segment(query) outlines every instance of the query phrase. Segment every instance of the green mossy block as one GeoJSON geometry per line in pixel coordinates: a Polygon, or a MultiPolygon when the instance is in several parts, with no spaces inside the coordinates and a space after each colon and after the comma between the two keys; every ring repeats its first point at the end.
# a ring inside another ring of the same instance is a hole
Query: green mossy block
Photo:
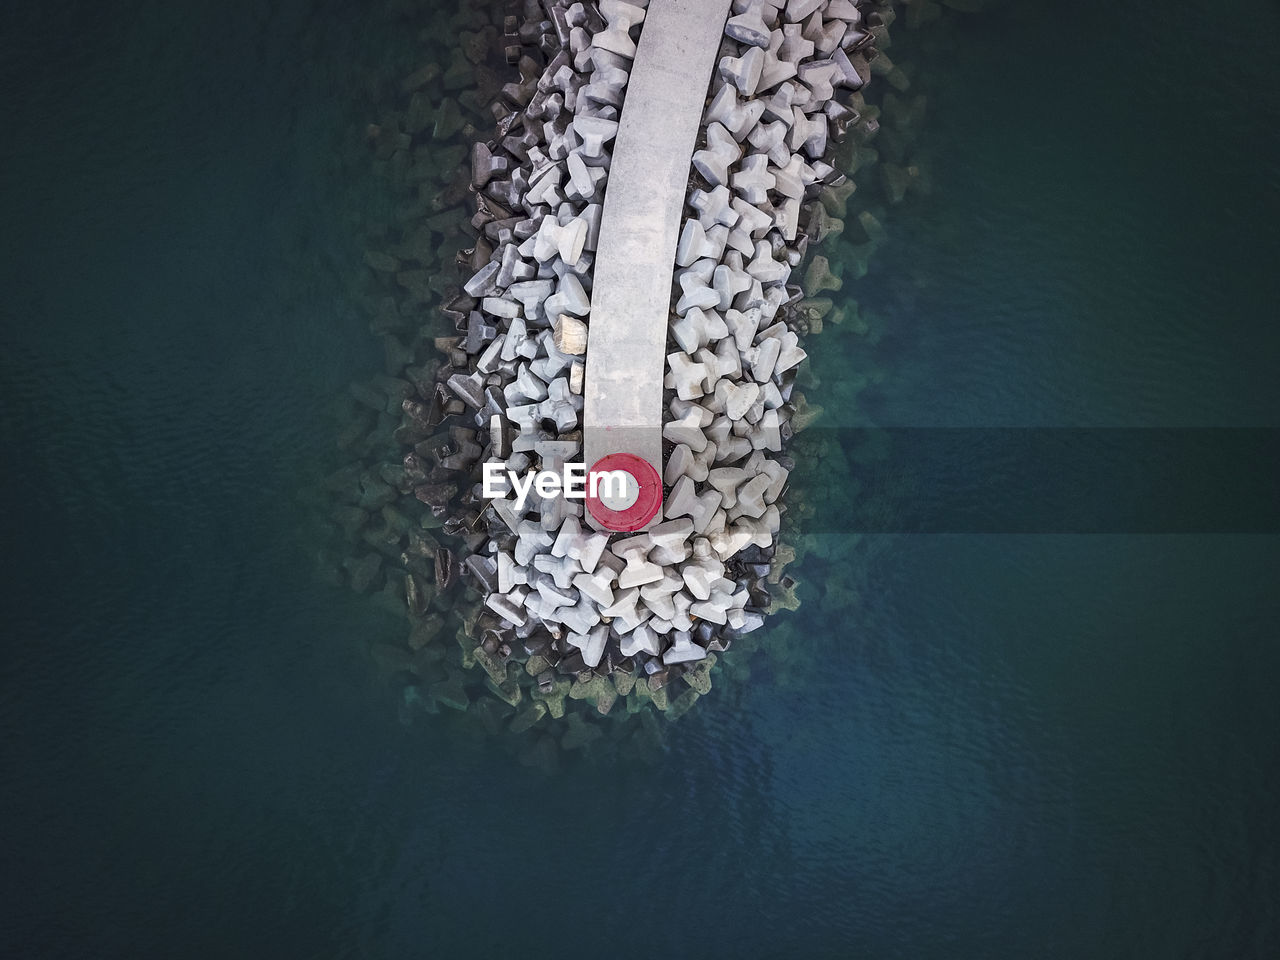
{"type": "Polygon", "coordinates": [[[440,77],[441,71],[440,64],[433,60],[407,76],[401,81],[400,90],[403,95],[409,95],[431,84],[440,77]]]}
{"type": "Polygon", "coordinates": [[[472,76],[473,67],[460,48],[455,48],[451,61],[441,80],[441,86],[444,91],[455,93],[471,85],[473,81],[472,76]]]}
{"type": "Polygon", "coordinates": [[[474,659],[485,671],[495,684],[503,684],[507,679],[506,663],[497,656],[486,651],[483,646],[476,645],[470,654],[474,659]]]}
{"type": "Polygon", "coordinates": [[[669,695],[666,686],[655,689],[649,688],[649,695],[656,708],[661,711],[667,711],[669,704],[669,695]]]}
{"type": "Polygon", "coordinates": [[[433,682],[446,676],[444,667],[445,651],[440,645],[431,645],[416,652],[413,658],[412,672],[424,681],[433,682]]]}
{"type": "Polygon", "coordinates": [[[393,274],[400,269],[400,263],[395,257],[383,252],[372,250],[366,250],[363,255],[363,259],[366,265],[376,273],[393,274]]]}
{"type": "MultiPolygon", "coordinates": [[[[455,641],[461,654],[461,662],[464,669],[470,670],[474,668],[478,662],[476,658],[475,653],[478,648],[478,643],[472,635],[464,628],[460,628],[455,633],[455,641]]],[[[505,679],[504,675],[501,679],[505,679]]]]}
{"type": "Polygon", "coordinates": [[[832,271],[830,262],[826,256],[818,255],[813,258],[805,272],[803,288],[806,294],[812,297],[828,290],[835,291],[840,290],[843,284],[841,279],[832,271]]]}
{"type": "Polygon", "coordinates": [[[366,593],[370,591],[379,577],[382,569],[382,559],[377,553],[371,553],[359,558],[348,558],[343,562],[343,566],[349,576],[351,588],[358,593],[366,593]]]}
{"type": "Polygon", "coordinates": [[[812,297],[801,300],[796,306],[798,312],[811,322],[815,318],[826,318],[834,308],[834,301],[828,297],[812,297]]]}
{"type": "Polygon", "coordinates": [[[701,695],[697,690],[691,688],[684,691],[670,702],[665,712],[667,720],[673,722],[679,719],[694,705],[701,695]]]}
{"type": "Polygon", "coordinates": [[[886,163],[881,166],[881,178],[884,194],[889,203],[896,204],[902,201],[911,182],[911,176],[904,167],[891,163],[886,163]]]}
{"type": "Polygon", "coordinates": [[[635,673],[629,673],[619,670],[615,670],[612,675],[612,680],[615,689],[618,695],[625,698],[632,692],[636,685],[636,677],[635,673]]]}
{"type": "Polygon", "coordinates": [[[616,702],[617,692],[613,684],[608,678],[598,675],[593,675],[589,680],[585,681],[578,679],[572,683],[569,693],[570,700],[586,700],[596,706],[598,712],[606,716],[616,702]]]}
{"type": "Polygon", "coordinates": [[[637,682],[626,699],[625,705],[627,715],[633,715],[642,712],[651,702],[646,682],[637,682]]]}
{"type": "Polygon", "coordinates": [[[541,720],[548,712],[547,704],[540,702],[533,702],[513,716],[508,726],[509,730],[513,733],[521,733],[529,729],[541,720]]]}
{"type": "Polygon", "coordinates": [[[536,686],[529,692],[532,700],[545,703],[552,718],[559,719],[565,715],[565,701],[571,686],[570,680],[563,677],[555,677],[551,691],[545,692],[536,686]]]}
{"type": "Polygon", "coordinates": [[[806,429],[821,417],[824,412],[824,408],[818,405],[811,405],[803,393],[795,392],[792,399],[793,409],[791,421],[793,431],[798,433],[806,429]]]}
{"type": "Polygon", "coordinates": [[[439,705],[458,711],[467,711],[470,702],[462,683],[457,677],[450,677],[445,680],[431,684],[428,688],[428,693],[439,705]]]}
{"type": "Polygon", "coordinates": [[[497,40],[497,31],[491,26],[487,25],[478,31],[462,31],[460,38],[460,46],[465,57],[474,65],[478,65],[487,59],[492,52],[496,52],[497,40]]]}
{"type": "Polygon", "coordinates": [[[442,618],[434,613],[423,617],[415,618],[411,627],[408,639],[408,644],[410,648],[416,651],[421,649],[434,640],[440,635],[444,627],[444,622],[442,618]]]}
{"type": "Polygon", "coordinates": [[[684,682],[701,696],[709,693],[712,687],[711,672],[717,661],[715,654],[708,654],[708,656],[695,664],[681,676],[684,682]]]}
{"type": "Polygon", "coordinates": [[[488,697],[481,697],[470,709],[471,716],[475,717],[489,736],[496,736],[502,731],[506,718],[512,714],[512,708],[504,702],[488,697]]]}
{"type": "Polygon", "coordinates": [[[827,239],[837,237],[845,229],[843,220],[831,216],[824,205],[820,201],[808,204],[809,218],[808,228],[816,243],[823,244],[827,239]]]}
{"type": "Polygon", "coordinates": [[[782,610],[796,611],[800,605],[800,601],[796,594],[796,582],[788,577],[784,577],[780,582],[770,587],[771,600],[769,613],[774,614],[782,610]]]}
{"type": "Polygon", "coordinates": [[[606,677],[597,677],[599,682],[594,696],[590,699],[594,704],[598,713],[602,716],[607,716],[617,701],[618,695],[613,683],[606,677]]]}
{"type": "Polygon", "coordinates": [[[513,680],[507,680],[497,683],[490,677],[485,680],[485,685],[488,690],[501,700],[513,707],[519,705],[523,698],[523,689],[513,680]]]}
{"type": "MultiPolygon", "coordinates": [[[[394,506],[389,505],[382,508],[381,515],[389,530],[403,537],[407,537],[413,530],[413,520],[394,506]]],[[[403,472],[403,466],[394,465],[403,472]]]]}
{"type": "Polygon", "coordinates": [[[776,547],[773,559],[770,565],[770,572],[767,577],[767,583],[772,584],[777,584],[784,574],[786,567],[796,559],[796,551],[794,546],[787,542],[779,542],[776,547]]]}
{"type": "MultiPolygon", "coordinates": [[[[820,202],[830,217],[841,219],[847,215],[847,206],[848,200],[855,192],[857,188],[852,179],[846,179],[842,184],[824,187],[819,194],[820,202]]],[[[846,169],[847,174],[852,172],[846,169]]]]}
{"type": "Polygon", "coordinates": [[[354,540],[369,518],[368,512],[355,506],[337,506],[330,513],[330,517],[341,527],[344,537],[348,540],[354,540]]]}
{"type": "Polygon", "coordinates": [[[453,98],[444,98],[436,111],[432,135],[434,140],[448,140],[454,136],[460,131],[464,121],[457,100],[453,98]]]}
{"type": "Polygon", "coordinates": [[[427,92],[419,91],[412,95],[405,117],[406,130],[412,135],[416,136],[421,134],[435,123],[436,111],[427,92]]]}

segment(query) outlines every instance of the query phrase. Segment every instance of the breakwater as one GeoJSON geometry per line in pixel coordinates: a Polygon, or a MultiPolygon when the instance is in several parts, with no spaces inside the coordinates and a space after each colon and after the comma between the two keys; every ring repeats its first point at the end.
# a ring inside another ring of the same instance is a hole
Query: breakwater
{"type": "MultiPolygon", "coordinates": [[[[708,691],[728,649],[759,646],[753,634],[771,613],[797,603],[786,565],[797,551],[778,541],[786,510],[790,438],[817,415],[796,386],[804,377],[805,342],[841,313],[826,294],[841,287],[840,271],[810,248],[843,233],[853,184],[842,170],[872,168],[880,111],[863,94],[877,74],[902,91],[907,78],[883,53],[895,12],[889,4],[737,2],[726,11],[682,196],[661,394],[663,508],[654,525],[630,536],[595,529],[579,501],[531,496],[518,513],[512,500],[482,496],[480,468],[496,462],[513,471],[557,468],[582,458],[600,238],[619,124],[625,122],[631,68],[645,48],[646,4],[526,4],[468,32],[464,49],[482,83],[459,100],[483,107],[497,123],[487,137],[446,104],[424,108],[421,88],[410,94],[407,109],[369,133],[375,154],[388,166],[412,160],[421,135],[473,135],[463,171],[430,199],[443,213],[402,211],[401,241],[366,255],[371,271],[395,282],[398,296],[383,298],[376,323],[393,332],[422,305],[439,304],[452,334],[395,338],[386,375],[356,389],[358,405],[377,412],[377,429],[364,417],[344,441],[378,455],[335,475],[332,487],[355,484],[360,496],[337,511],[349,535],[375,549],[344,561],[344,579],[409,611],[412,623],[407,647],[376,651],[388,668],[403,675],[408,709],[471,711],[491,727],[523,732],[565,718],[574,731],[566,748],[598,736],[599,717],[678,717],[708,691]],[[417,270],[402,255],[425,226],[447,229],[448,206],[465,193],[474,207],[456,258],[417,270]],[[519,76],[503,84],[495,51],[519,76]]],[[[865,261],[883,233],[876,215],[863,208],[852,225],[865,261]]]]}

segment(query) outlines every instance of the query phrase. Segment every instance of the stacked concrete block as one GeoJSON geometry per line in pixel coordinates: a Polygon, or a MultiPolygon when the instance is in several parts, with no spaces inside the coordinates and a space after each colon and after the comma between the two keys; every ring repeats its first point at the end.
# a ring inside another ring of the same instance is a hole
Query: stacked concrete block
{"type": "MultiPolygon", "coordinates": [[[[808,241],[799,234],[801,206],[827,184],[841,179],[823,159],[830,140],[828,108],[838,89],[856,90],[863,84],[846,51],[861,42],[859,5],[845,0],[735,0],[725,31],[727,54],[720,59],[705,114],[706,146],[694,155],[688,214],[677,255],[679,291],[674,297],[666,381],[672,410],[664,435],[674,446],[663,477],[670,489],[665,516],[686,519],[698,534],[692,559],[679,568],[692,601],[689,614],[714,624],[743,622],[740,585],[722,577],[723,566],[750,546],[771,549],[780,525],[780,499],[788,473],[780,457],[792,376],[805,355],[796,332],[783,319],[779,308],[793,297],[787,286],[808,241]],[[712,230],[726,231],[723,243],[713,242],[712,230]]],[[[684,638],[665,649],[664,663],[681,662],[693,656],[684,638]]]]}
{"type": "MultiPolygon", "coordinates": [[[[827,152],[856,116],[840,99],[869,79],[863,4],[845,0],[734,0],[708,96],[678,244],[667,359],[663,521],[640,534],[610,535],[587,528],[582,501],[507,489],[495,500],[484,497],[480,469],[486,462],[518,474],[582,461],[583,386],[596,249],[614,147],[650,0],[528,0],[519,40],[541,52],[521,60],[521,80],[502,88],[496,135],[471,149],[470,178],[478,209],[471,223],[478,233],[460,293],[445,306],[459,334],[436,341],[447,362],[404,395],[402,434],[412,449],[396,479],[429,509],[457,544],[435,554],[436,584],[444,590],[460,579],[481,594],[480,610],[470,615],[463,665],[479,664],[509,706],[521,691],[508,672],[524,673],[539,710],[521,712],[524,724],[564,714],[566,690],[601,682],[666,705],[665,687],[761,625],[768,600],[764,583],[783,513],[792,382],[804,354],[790,307],[800,296],[791,279],[810,241],[835,230],[842,212],[817,206],[818,191],[841,184],[827,152]]],[[[596,710],[613,702],[591,686],[596,710]]]]}

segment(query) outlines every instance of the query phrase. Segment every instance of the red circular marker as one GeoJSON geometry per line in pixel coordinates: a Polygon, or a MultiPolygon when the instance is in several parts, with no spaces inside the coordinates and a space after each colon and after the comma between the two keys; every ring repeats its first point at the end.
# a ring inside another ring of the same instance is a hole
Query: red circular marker
{"type": "Polygon", "coordinates": [[[606,529],[617,532],[630,532],[642,528],[656,515],[662,505],[663,491],[661,478],[656,469],[645,459],[630,453],[614,453],[601,458],[589,470],[587,476],[586,504],[591,515],[606,529]],[[591,482],[593,474],[616,472],[626,474],[626,490],[619,495],[615,483],[610,483],[609,478],[601,478],[594,496],[591,482]]]}

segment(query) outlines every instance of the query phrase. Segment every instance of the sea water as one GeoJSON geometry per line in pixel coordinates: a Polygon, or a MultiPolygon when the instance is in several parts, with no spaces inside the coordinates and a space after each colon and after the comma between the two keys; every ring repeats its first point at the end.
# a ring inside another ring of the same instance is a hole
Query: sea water
{"type": "MultiPolygon", "coordinates": [[[[414,38],[391,5],[115,2],[10,3],[0,14],[4,512],[3,816],[6,836],[0,939],[12,956],[566,956],[1099,957],[1274,956],[1280,946],[1276,805],[1280,792],[1276,573],[1280,546],[1272,529],[1229,534],[1038,533],[843,531],[818,541],[794,569],[801,608],[771,620],[748,680],[724,680],[670,731],[656,765],[617,753],[545,776],[515,764],[504,749],[425,716],[406,726],[366,652],[369,643],[403,635],[397,616],[314,577],[315,536],[295,495],[325,470],[333,443],[332,396],[381,367],[381,352],[343,281],[362,255],[350,212],[389,203],[349,142],[367,102],[359,87],[385,58],[412,62],[414,38]]],[[[1217,13],[1188,3],[1007,3],[912,35],[895,24],[893,53],[929,99],[914,151],[933,187],[885,211],[886,242],[838,295],[868,320],[823,331],[809,394],[832,426],[903,428],[1276,427],[1280,229],[1280,13],[1262,0],[1217,13]]]]}

